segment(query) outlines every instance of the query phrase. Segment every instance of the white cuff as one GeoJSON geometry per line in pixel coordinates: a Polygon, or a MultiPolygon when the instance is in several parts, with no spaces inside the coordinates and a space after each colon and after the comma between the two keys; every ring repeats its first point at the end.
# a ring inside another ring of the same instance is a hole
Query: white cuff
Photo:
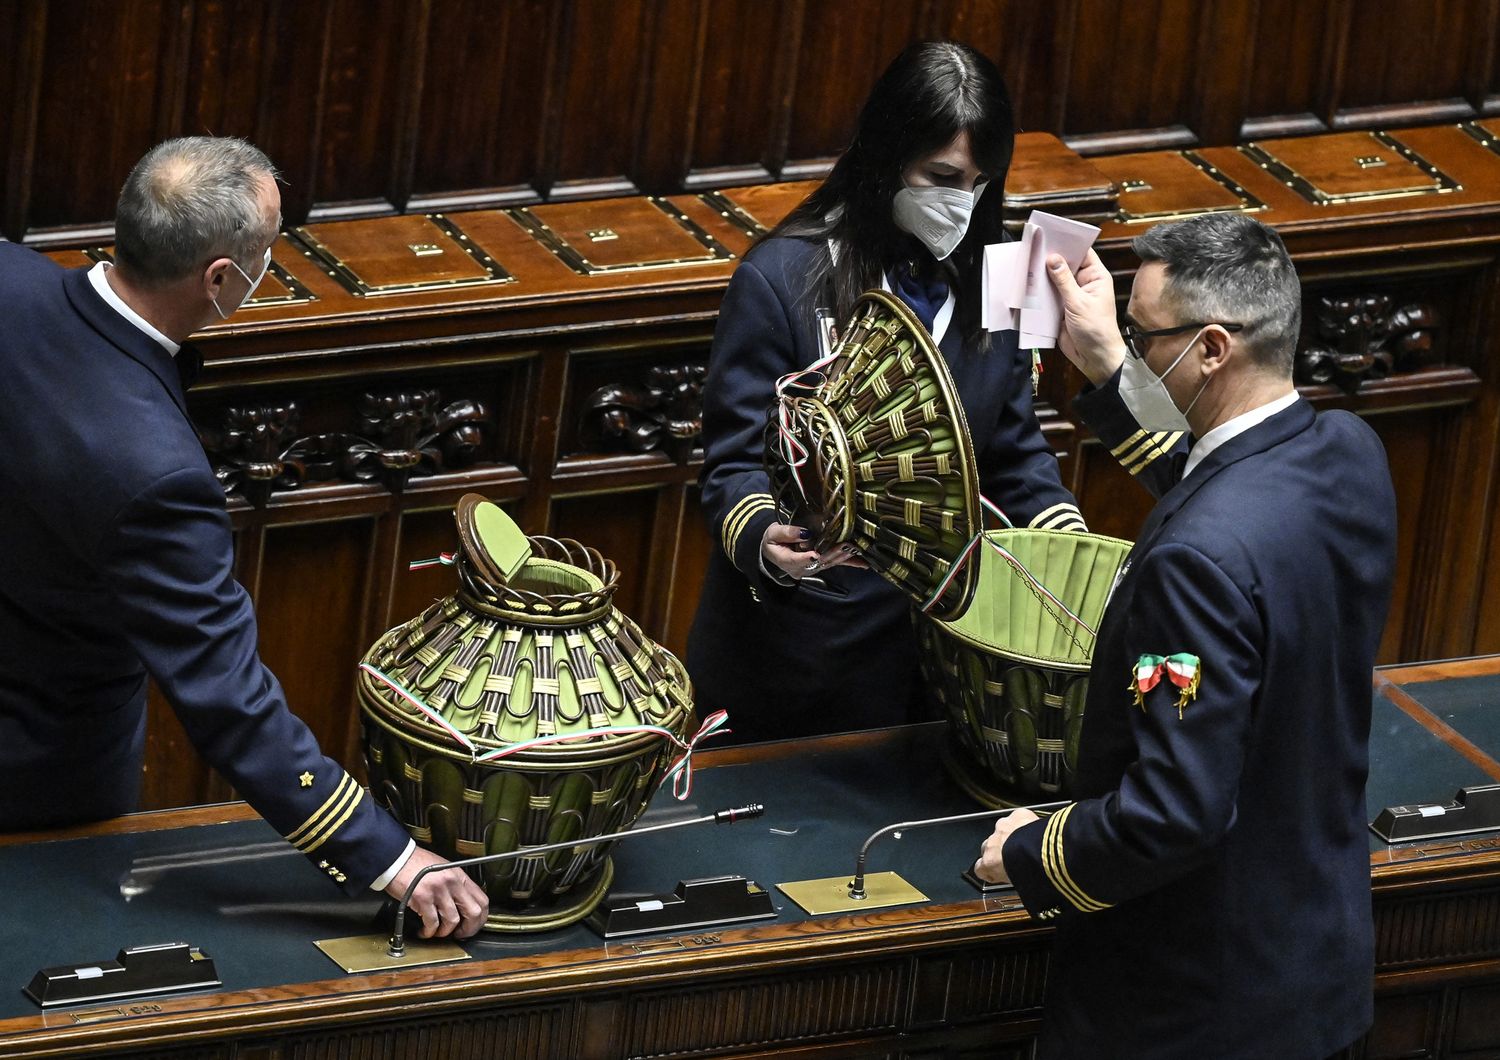
{"type": "Polygon", "coordinates": [[[407,863],[415,849],[415,841],[410,839],[402,852],[386,871],[370,884],[370,889],[378,892],[384,890],[407,863]]]}

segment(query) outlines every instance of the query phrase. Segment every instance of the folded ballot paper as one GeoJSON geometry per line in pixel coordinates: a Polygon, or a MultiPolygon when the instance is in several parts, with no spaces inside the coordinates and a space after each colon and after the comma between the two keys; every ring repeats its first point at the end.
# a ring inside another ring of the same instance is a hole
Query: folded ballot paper
{"type": "Polygon", "coordinates": [[[1032,212],[1018,241],[986,245],[982,265],[982,290],[981,325],[989,331],[1018,330],[1020,348],[1055,348],[1061,327],[1061,304],[1046,271],[1046,259],[1053,252],[1061,255],[1075,274],[1100,231],[1098,227],[1037,210],[1032,212]]]}

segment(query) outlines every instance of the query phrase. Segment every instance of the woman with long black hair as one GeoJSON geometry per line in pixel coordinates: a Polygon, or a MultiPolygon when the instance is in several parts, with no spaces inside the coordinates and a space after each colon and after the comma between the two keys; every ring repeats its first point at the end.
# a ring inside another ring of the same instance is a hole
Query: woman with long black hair
{"type": "Polygon", "coordinates": [[[1031,352],[1017,350],[1015,332],[989,333],[979,327],[983,246],[1003,240],[1003,187],[1015,135],[1009,96],[994,64],[969,46],[950,42],[922,42],[906,48],[877,81],[859,116],[855,138],[821,186],[751,250],[733,275],[718,317],[704,397],[703,505],[716,538],[688,645],[688,667],[704,709],[727,709],[738,740],[774,739],[902,723],[923,716],[916,640],[908,599],[846,551],[811,552],[806,529],[778,522],[762,460],[764,430],[777,379],[815,362],[831,349],[830,322],[845,320],[860,293],[882,287],[896,294],[927,327],[947,362],[964,407],[978,459],[982,489],[1017,525],[1082,530],[1083,522],[1033,414],[1031,352]]]}

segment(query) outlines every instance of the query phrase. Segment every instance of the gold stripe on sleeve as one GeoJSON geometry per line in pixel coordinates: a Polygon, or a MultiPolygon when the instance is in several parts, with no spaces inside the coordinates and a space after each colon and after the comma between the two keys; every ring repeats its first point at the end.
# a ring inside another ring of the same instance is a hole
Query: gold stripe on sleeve
{"type": "Polygon", "coordinates": [[[745,528],[758,512],[765,510],[775,510],[775,505],[769,494],[752,494],[741,500],[732,512],[724,527],[724,542],[727,556],[733,561],[738,541],[745,528]]]}
{"type": "Polygon", "coordinates": [[[1139,429],[1111,450],[1111,455],[1119,459],[1124,452],[1133,446],[1141,439],[1147,436],[1147,432],[1143,429],[1139,429]]]}
{"type": "Polygon", "coordinates": [[[1146,452],[1145,456],[1133,465],[1126,468],[1134,476],[1159,457],[1167,455],[1181,437],[1183,432],[1163,432],[1154,436],[1152,440],[1153,451],[1146,452]]]}
{"type": "Polygon", "coordinates": [[[352,777],[346,772],[326,801],[301,825],[286,837],[288,841],[300,847],[301,842],[312,832],[319,828],[320,824],[347,795],[347,788],[351,786],[357,787],[352,777]]]}
{"type": "Polygon", "coordinates": [[[309,854],[317,850],[341,828],[350,817],[364,797],[364,789],[356,783],[353,787],[353,797],[336,819],[332,820],[316,839],[301,848],[303,852],[309,854]]]}
{"type": "Polygon", "coordinates": [[[1061,530],[1087,530],[1081,513],[1074,504],[1064,502],[1047,509],[1032,520],[1030,527],[1034,529],[1061,530]]]}
{"type": "Polygon", "coordinates": [[[1083,912],[1094,912],[1109,908],[1108,904],[1100,902],[1088,896],[1073,880],[1068,872],[1063,851],[1063,832],[1066,820],[1076,804],[1071,804],[1051,816],[1045,828],[1042,843],[1043,868],[1050,882],[1076,908],[1083,912]]]}

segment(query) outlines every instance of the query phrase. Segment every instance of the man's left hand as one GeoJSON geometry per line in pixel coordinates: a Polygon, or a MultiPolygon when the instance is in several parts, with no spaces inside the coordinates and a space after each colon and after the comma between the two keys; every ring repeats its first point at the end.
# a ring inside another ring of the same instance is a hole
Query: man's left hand
{"type": "Polygon", "coordinates": [[[975,875],[985,882],[995,884],[1010,882],[1002,857],[1003,845],[1013,832],[1030,823],[1040,820],[1037,814],[1026,808],[1018,808],[997,821],[992,835],[983,842],[981,855],[974,867],[975,875]]]}

